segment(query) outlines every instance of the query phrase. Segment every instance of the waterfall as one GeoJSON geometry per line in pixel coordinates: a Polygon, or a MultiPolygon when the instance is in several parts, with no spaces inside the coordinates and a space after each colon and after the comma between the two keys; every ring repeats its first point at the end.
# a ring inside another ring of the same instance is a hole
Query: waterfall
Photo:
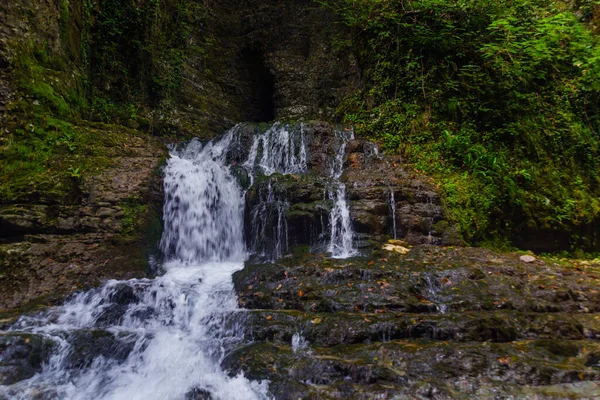
{"type": "MultiPolygon", "coordinates": [[[[302,174],[308,171],[308,160],[306,139],[303,124],[292,126],[286,124],[276,123],[264,133],[254,136],[247,160],[244,165],[250,172],[252,182],[254,182],[256,173],[270,176],[276,173],[285,174],[302,174]]],[[[269,181],[266,190],[259,188],[259,203],[250,211],[250,226],[249,249],[255,254],[268,261],[275,261],[288,251],[288,229],[286,214],[289,205],[284,196],[275,193],[269,181]]]]}
{"type": "MultiPolygon", "coordinates": [[[[209,393],[212,400],[267,400],[268,382],[250,381],[242,375],[231,377],[219,367],[224,356],[242,342],[244,314],[240,312],[232,281],[233,273],[242,269],[247,255],[244,239],[244,218],[245,194],[239,181],[240,169],[253,181],[260,175],[307,173],[308,169],[307,139],[302,123],[294,126],[275,124],[263,134],[255,135],[246,158],[239,151],[234,162],[228,157],[243,147],[237,126],[220,139],[204,144],[195,139],[181,149],[173,148],[165,169],[164,233],[160,244],[166,259],[162,267],[163,275],[153,279],[113,280],[101,287],[77,294],[64,304],[35,315],[24,316],[6,330],[12,334],[33,334],[47,342],[51,353],[40,373],[9,386],[0,386],[0,399],[57,399],[89,400],[182,399],[209,393]]],[[[259,204],[250,214],[254,239],[248,242],[252,250],[276,259],[288,251],[286,211],[289,206],[284,194],[278,193],[270,182],[259,195],[259,204]],[[269,248],[265,243],[270,240],[274,242],[269,248]]],[[[347,142],[352,138],[352,132],[340,131],[336,133],[336,152],[329,165],[330,197],[334,205],[330,214],[331,236],[329,250],[334,257],[348,257],[355,254],[345,186],[341,181],[347,142]]],[[[301,349],[303,341],[298,336],[295,348],[301,349]]]]}
{"type": "Polygon", "coordinates": [[[168,260],[163,266],[165,274],[157,278],[107,282],[103,287],[77,295],[64,305],[35,316],[23,317],[8,330],[14,333],[27,333],[40,335],[53,344],[53,351],[41,373],[10,386],[0,387],[0,398],[21,399],[104,399],[108,400],[183,399],[194,393],[210,393],[211,399],[267,399],[267,382],[252,382],[242,376],[230,377],[219,366],[226,352],[241,340],[239,312],[231,275],[242,268],[246,253],[243,238],[243,193],[224,161],[225,151],[232,138],[231,132],[220,140],[204,145],[194,140],[182,150],[172,150],[165,172],[165,229],[161,244],[168,260]]]}
{"type": "Polygon", "coordinates": [[[333,181],[330,189],[328,195],[333,204],[330,216],[330,242],[328,246],[328,250],[334,258],[347,258],[357,254],[353,246],[353,232],[351,224],[349,209],[346,199],[346,186],[341,180],[346,149],[348,141],[354,139],[353,131],[336,131],[336,139],[340,142],[335,155],[331,161],[329,167],[329,174],[333,181]]]}
{"type": "Polygon", "coordinates": [[[393,189],[390,189],[390,206],[392,213],[392,217],[393,239],[397,239],[397,231],[396,210],[396,206],[395,195],[393,189]]]}
{"type": "Polygon", "coordinates": [[[307,172],[307,151],[306,140],[303,125],[299,124],[293,129],[288,125],[280,123],[276,123],[264,133],[254,137],[247,161],[243,164],[247,167],[252,169],[256,168],[265,175],[269,176],[274,173],[289,174],[301,174],[307,172]]]}
{"type": "MultiPolygon", "coordinates": [[[[302,123],[293,126],[276,123],[265,132],[254,137],[247,160],[243,165],[250,170],[254,183],[256,173],[270,176],[276,173],[285,174],[303,174],[308,172],[308,155],[306,134],[302,123]]],[[[330,229],[330,240],[327,248],[334,258],[346,258],[356,254],[353,244],[353,233],[348,205],[346,198],[346,186],[341,180],[347,143],[354,138],[352,131],[336,130],[334,144],[335,154],[329,161],[329,176],[331,183],[328,195],[333,204],[329,219],[330,229]]],[[[269,183],[267,195],[260,193],[260,203],[252,210],[250,248],[254,253],[272,261],[281,256],[288,247],[287,228],[285,217],[288,204],[283,197],[274,195],[269,183]],[[272,248],[265,242],[265,238],[270,239],[272,248]],[[276,226],[273,216],[277,217],[276,226]],[[268,227],[270,220],[272,226],[268,227]]]]}
{"type": "Polygon", "coordinates": [[[250,212],[250,229],[249,246],[253,253],[265,260],[270,261],[274,261],[283,256],[288,250],[289,245],[288,240],[288,228],[286,216],[286,212],[289,206],[288,202],[275,194],[270,181],[264,194],[263,188],[259,188],[259,202],[250,212]]]}

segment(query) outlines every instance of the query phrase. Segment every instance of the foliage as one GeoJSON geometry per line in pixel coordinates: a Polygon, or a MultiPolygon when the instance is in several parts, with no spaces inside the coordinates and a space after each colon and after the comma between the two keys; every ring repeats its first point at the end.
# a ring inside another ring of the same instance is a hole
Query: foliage
{"type": "Polygon", "coordinates": [[[210,40],[193,40],[191,26],[200,26],[207,13],[205,3],[192,0],[99,0],[83,0],[80,7],[71,0],[58,0],[57,18],[56,22],[60,38],[34,34],[24,38],[12,38],[5,46],[9,49],[11,89],[15,92],[7,106],[7,113],[0,113],[0,123],[7,134],[0,135],[0,167],[3,172],[0,182],[0,201],[13,202],[19,199],[38,201],[40,196],[56,201],[69,202],[72,190],[88,173],[108,163],[105,154],[96,154],[88,160],[91,151],[102,153],[109,135],[86,136],[80,127],[90,120],[122,124],[137,127],[149,127],[149,120],[140,116],[141,111],[151,109],[161,102],[176,101],[181,91],[183,70],[192,57],[202,56],[205,47],[210,45],[210,40]]]}
{"type": "Polygon", "coordinates": [[[152,0],[140,1],[102,0],[92,17],[90,55],[90,69],[92,108],[93,112],[104,120],[112,116],[112,107],[117,109],[123,104],[126,108],[133,103],[155,105],[159,102],[177,99],[182,85],[182,76],[187,60],[202,52],[202,46],[193,45],[191,26],[200,24],[206,13],[206,8],[200,3],[189,0],[176,0],[164,1],[152,0]]]}
{"type": "Polygon", "coordinates": [[[339,111],[347,121],[355,124],[358,133],[382,141],[387,151],[399,151],[418,169],[438,177],[449,213],[459,224],[467,239],[477,241],[496,235],[511,235],[526,227],[536,230],[568,230],[598,221],[600,213],[600,43],[591,26],[593,12],[600,2],[591,0],[572,5],[552,0],[521,0],[509,1],[471,0],[337,0],[319,2],[339,14],[352,31],[353,45],[369,88],[348,98],[339,111]]]}

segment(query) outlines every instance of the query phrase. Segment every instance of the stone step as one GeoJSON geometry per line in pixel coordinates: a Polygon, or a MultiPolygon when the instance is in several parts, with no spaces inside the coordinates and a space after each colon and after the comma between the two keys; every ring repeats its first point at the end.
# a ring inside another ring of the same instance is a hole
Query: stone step
{"type": "Polygon", "coordinates": [[[300,333],[310,344],[321,347],[329,347],[345,344],[372,343],[403,339],[425,339],[435,341],[477,342],[509,342],[517,340],[548,339],[573,340],[600,340],[600,314],[576,314],[556,313],[550,314],[507,311],[440,314],[368,313],[307,313],[285,310],[255,310],[248,313],[246,337],[251,341],[291,343],[293,335],[300,333]]]}

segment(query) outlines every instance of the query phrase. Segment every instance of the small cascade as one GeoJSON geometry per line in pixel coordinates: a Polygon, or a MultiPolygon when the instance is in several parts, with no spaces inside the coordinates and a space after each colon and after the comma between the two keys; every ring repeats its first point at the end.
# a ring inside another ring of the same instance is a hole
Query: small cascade
{"type": "Polygon", "coordinates": [[[291,346],[292,344],[292,351],[295,353],[305,350],[308,348],[310,343],[300,334],[299,333],[295,333],[292,337],[291,346]]]}
{"type": "MultiPolygon", "coordinates": [[[[302,123],[293,126],[280,123],[276,123],[262,134],[255,135],[247,159],[243,165],[249,172],[253,184],[258,174],[270,176],[276,173],[285,174],[302,174],[308,171],[308,153],[305,133],[302,123]]],[[[276,193],[269,180],[266,188],[258,187],[258,203],[249,210],[249,233],[248,242],[250,251],[264,260],[273,261],[283,256],[288,250],[288,228],[286,216],[286,212],[289,206],[284,194],[276,193]]]]}
{"type": "Polygon", "coordinates": [[[307,172],[307,145],[303,125],[299,124],[294,127],[280,123],[276,123],[264,133],[255,136],[247,160],[244,165],[252,170],[256,168],[263,174],[268,176],[274,173],[289,174],[301,174],[307,172]]]}
{"type": "MultiPolygon", "coordinates": [[[[439,244],[440,240],[440,239],[434,236],[433,235],[433,227],[436,217],[440,215],[438,213],[434,213],[428,218],[429,220],[427,231],[427,244],[434,245],[439,244]]],[[[427,205],[429,209],[433,209],[434,205],[432,196],[428,195],[427,198],[427,205]]]]}
{"type": "Polygon", "coordinates": [[[424,282],[425,289],[423,293],[425,298],[432,303],[440,314],[446,314],[448,310],[448,303],[451,297],[442,295],[441,293],[443,289],[442,286],[443,282],[450,282],[449,277],[444,277],[440,278],[432,274],[427,273],[423,278],[424,282]]]}
{"type": "MultiPolygon", "coordinates": [[[[24,317],[7,329],[12,334],[32,334],[48,342],[51,353],[40,374],[9,386],[0,386],[0,397],[21,400],[31,399],[118,400],[154,399],[179,400],[201,393],[209,393],[212,399],[266,400],[268,383],[251,381],[240,375],[231,378],[220,366],[224,356],[242,342],[244,313],[239,312],[231,275],[243,268],[247,256],[246,241],[251,251],[273,261],[289,252],[287,213],[289,206],[284,191],[271,176],[275,174],[302,174],[308,171],[308,141],[302,125],[275,124],[265,132],[252,137],[251,146],[239,125],[219,139],[205,144],[195,139],[182,148],[173,148],[165,170],[164,232],[160,245],[167,261],[159,268],[164,274],[156,278],[107,282],[103,287],[80,293],[63,305],[37,315],[24,317]],[[257,203],[245,213],[247,180],[255,181],[257,203]],[[250,222],[251,239],[244,241],[244,221],[250,222]]],[[[337,131],[335,139],[335,153],[329,164],[329,197],[333,204],[329,220],[331,229],[329,249],[333,257],[344,258],[355,254],[352,241],[353,235],[346,196],[346,188],[341,179],[347,142],[353,138],[351,131],[337,131]]],[[[305,340],[298,334],[291,343],[296,352],[307,346],[305,340]]]]}
{"type": "Polygon", "coordinates": [[[352,229],[349,209],[346,198],[346,186],[341,180],[346,149],[348,141],[354,139],[353,131],[336,131],[336,138],[340,143],[336,152],[335,156],[331,161],[329,167],[329,175],[333,181],[330,189],[328,193],[329,199],[334,203],[330,215],[330,241],[328,246],[328,250],[334,258],[347,258],[357,254],[353,246],[353,238],[354,234],[352,229]]]}
{"type": "Polygon", "coordinates": [[[392,223],[393,235],[393,239],[397,239],[397,231],[396,210],[396,206],[395,195],[393,189],[391,189],[390,192],[390,207],[392,214],[392,223]]]}
{"type": "Polygon", "coordinates": [[[286,212],[289,206],[288,202],[284,199],[279,198],[274,192],[271,182],[267,182],[266,194],[262,187],[259,190],[259,203],[254,208],[250,210],[250,224],[249,231],[250,235],[248,239],[249,247],[254,254],[265,260],[273,262],[287,253],[289,247],[288,238],[288,228],[286,216],[286,212]]]}

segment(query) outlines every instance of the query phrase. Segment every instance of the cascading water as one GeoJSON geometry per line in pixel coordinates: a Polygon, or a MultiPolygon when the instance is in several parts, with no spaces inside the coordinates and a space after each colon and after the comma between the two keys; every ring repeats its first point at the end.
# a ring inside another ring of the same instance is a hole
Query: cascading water
{"type": "MultiPolygon", "coordinates": [[[[302,174],[308,172],[308,156],[306,136],[302,124],[294,126],[276,123],[263,134],[255,136],[244,166],[250,170],[254,182],[254,174],[261,173],[267,177],[276,173],[285,174],[302,174]]],[[[348,205],[346,199],[346,187],[340,180],[343,173],[344,158],[348,141],[354,138],[352,130],[335,130],[335,154],[329,163],[329,177],[332,181],[328,195],[333,204],[329,219],[330,227],[330,240],[327,248],[333,258],[346,258],[356,254],[353,244],[353,233],[348,205]]],[[[282,250],[287,249],[287,226],[283,226],[285,222],[285,212],[288,206],[285,200],[273,194],[269,184],[267,196],[261,196],[261,201],[257,207],[251,211],[252,216],[251,229],[251,249],[265,259],[274,260],[283,255],[282,250]],[[275,235],[265,235],[265,225],[275,225],[266,221],[273,221],[276,214],[277,219],[275,235]],[[272,237],[273,244],[272,249],[267,249],[265,243],[259,240],[265,237],[272,237]]]]}
{"type": "Polygon", "coordinates": [[[270,181],[265,191],[259,189],[259,202],[250,212],[250,228],[249,246],[255,254],[264,259],[270,261],[274,261],[283,256],[288,250],[289,245],[288,240],[288,228],[286,216],[286,212],[289,206],[288,202],[284,199],[279,198],[274,192],[270,181]]]}
{"type": "Polygon", "coordinates": [[[196,140],[180,151],[173,151],[165,172],[165,230],[161,245],[169,261],[164,264],[165,275],[152,280],[109,281],[104,287],[77,295],[64,305],[34,317],[22,317],[9,331],[40,335],[53,345],[52,354],[40,373],[27,380],[0,388],[0,398],[17,399],[182,399],[194,392],[210,393],[212,399],[267,399],[267,383],[252,382],[241,376],[230,378],[219,366],[225,352],[241,339],[236,298],[231,277],[234,272],[243,268],[245,249],[243,241],[243,192],[225,164],[225,151],[232,138],[231,132],[221,140],[203,146],[196,140]],[[84,348],[97,346],[103,348],[103,354],[81,356],[84,348]]]}
{"type": "Polygon", "coordinates": [[[307,172],[307,151],[306,140],[303,125],[299,124],[296,129],[292,129],[286,124],[276,123],[263,134],[255,136],[247,160],[244,164],[248,168],[253,169],[258,168],[263,174],[268,176],[274,173],[289,174],[301,174],[307,172]]]}
{"type": "MultiPolygon", "coordinates": [[[[107,282],[103,287],[78,294],[63,305],[34,316],[24,316],[8,329],[8,335],[33,335],[43,341],[51,352],[40,373],[9,386],[0,386],[0,399],[111,399],[183,399],[208,392],[212,399],[267,399],[267,382],[252,382],[242,376],[231,377],[219,367],[224,355],[242,341],[243,316],[238,307],[232,281],[233,273],[242,269],[246,254],[244,239],[244,193],[234,171],[244,170],[253,182],[257,174],[300,174],[308,171],[307,143],[302,124],[292,127],[276,123],[263,134],[255,136],[246,161],[238,163],[227,160],[231,152],[242,147],[236,126],[221,139],[204,145],[195,139],[181,150],[173,149],[165,171],[164,233],[160,244],[167,260],[163,266],[164,274],[158,278],[107,282]]],[[[351,132],[338,131],[335,135],[339,145],[330,165],[331,188],[328,195],[334,204],[330,217],[331,235],[329,249],[333,256],[341,258],[353,255],[352,234],[344,184],[340,181],[347,142],[353,137],[351,132]]],[[[281,257],[287,249],[286,200],[275,193],[269,183],[260,205],[251,216],[256,241],[250,244],[260,250],[266,235],[261,230],[271,229],[276,242],[271,258],[281,257]]],[[[302,348],[299,336],[295,347],[302,348]]]]}
{"type": "Polygon", "coordinates": [[[345,154],[348,141],[354,139],[353,131],[336,131],[336,139],[341,142],[334,157],[331,161],[329,171],[329,175],[333,179],[332,186],[328,194],[329,198],[333,201],[333,206],[330,215],[330,242],[328,246],[328,250],[334,258],[347,258],[357,254],[353,246],[353,233],[348,205],[346,199],[346,186],[340,179],[343,173],[343,167],[345,154]]]}
{"type": "MultiPolygon", "coordinates": [[[[254,182],[256,173],[271,177],[274,173],[287,174],[302,174],[307,172],[308,168],[306,140],[303,125],[299,124],[294,127],[284,124],[276,123],[264,133],[255,136],[246,161],[243,166],[249,170],[252,182],[254,182]]],[[[253,253],[265,260],[273,261],[282,256],[288,249],[287,222],[285,214],[289,205],[284,197],[275,193],[270,182],[265,190],[259,190],[259,202],[250,212],[250,228],[249,247],[253,253]]]]}
{"type": "Polygon", "coordinates": [[[394,191],[392,188],[390,191],[390,206],[392,213],[392,223],[393,235],[393,239],[397,239],[397,231],[396,210],[396,204],[394,191]]]}

